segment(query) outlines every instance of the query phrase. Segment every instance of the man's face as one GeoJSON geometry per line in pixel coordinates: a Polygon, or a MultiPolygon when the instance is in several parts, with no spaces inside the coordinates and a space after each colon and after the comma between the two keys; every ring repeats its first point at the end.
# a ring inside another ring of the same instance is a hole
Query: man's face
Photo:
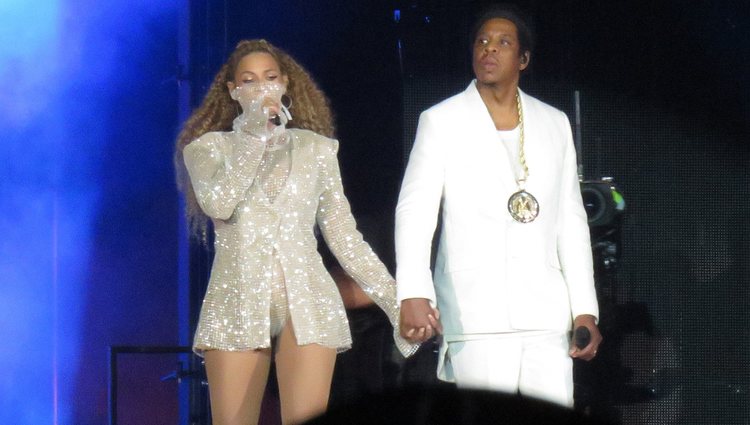
{"type": "Polygon", "coordinates": [[[520,46],[516,26],[509,20],[501,18],[494,18],[484,23],[477,33],[473,47],[473,69],[477,80],[481,83],[490,85],[517,82],[521,71],[528,66],[529,53],[520,54],[520,46]]]}

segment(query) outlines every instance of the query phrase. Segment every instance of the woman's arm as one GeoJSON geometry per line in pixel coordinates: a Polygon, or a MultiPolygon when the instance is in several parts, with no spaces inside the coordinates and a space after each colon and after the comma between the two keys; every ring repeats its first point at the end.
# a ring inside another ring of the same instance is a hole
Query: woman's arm
{"type": "Polygon", "coordinates": [[[399,350],[406,356],[413,354],[418,349],[419,344],[410,344],[398,335],[399,308],[396,299],[396,288],[395,281],[382,262],[373,251],[356,228],[356,223],[352,214],[349,203],[344,193],[336,153],[338,145],[335,143],[329,147],[322,147],[328,149],[320,172],[326,187],[321,195],[317,213],[317,221],[327,245],[345,271],[386,314],[394,327],[394,337],[399,350]]]}
{"type": "Polygon", "coordinates": [[[247,137],[242,137],[241,133],[208,133],[185,147],[184,152],[184,160],[198,202],[205,214],[213,218],[225,220],[231,217],[237,205],[244,197],[245,193],[252,183],[254,179],[265,148],[264,142],[247,137]]]}

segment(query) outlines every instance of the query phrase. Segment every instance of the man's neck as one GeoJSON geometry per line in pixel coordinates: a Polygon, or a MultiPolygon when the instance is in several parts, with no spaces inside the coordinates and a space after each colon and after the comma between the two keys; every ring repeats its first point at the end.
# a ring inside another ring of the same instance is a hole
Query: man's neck
{"type": "Polygon", "coordinates": [[[484,84],[477,81],[477,89],[495,125],[496,129],[501,130],[514,129],[518,122],[518,112],[516,96],[518,92],[518,87],[517,83],[500,85],[501,84],[484,84]]]}

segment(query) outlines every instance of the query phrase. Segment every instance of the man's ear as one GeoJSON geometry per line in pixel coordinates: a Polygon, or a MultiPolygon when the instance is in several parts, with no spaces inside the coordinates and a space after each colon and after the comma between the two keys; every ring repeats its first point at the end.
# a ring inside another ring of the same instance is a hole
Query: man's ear
{"type": "Polygon", "coordinates": [[[523,70],[527,68],[530,60],[530,53],[531,52],[527,51],[522,54],[520,58],[520,62],[521,66],[520,69],[523,70]]]}

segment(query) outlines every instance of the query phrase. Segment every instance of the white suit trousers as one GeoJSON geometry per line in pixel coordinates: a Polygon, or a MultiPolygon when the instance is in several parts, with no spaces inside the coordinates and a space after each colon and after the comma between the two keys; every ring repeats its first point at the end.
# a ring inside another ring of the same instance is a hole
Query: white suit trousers
{"type": "Polygon", "coordinates": [[[448,342],[447,354],[456,384],[459,388],[492,390],[521,395],[555,403],[567,407],[573,408],[573,383],[572,360],[569,355],[569,341],[566,333],[554,332],[515,332],[505,334],[487,335],[488,338],[463,340],[448,342]]]}

